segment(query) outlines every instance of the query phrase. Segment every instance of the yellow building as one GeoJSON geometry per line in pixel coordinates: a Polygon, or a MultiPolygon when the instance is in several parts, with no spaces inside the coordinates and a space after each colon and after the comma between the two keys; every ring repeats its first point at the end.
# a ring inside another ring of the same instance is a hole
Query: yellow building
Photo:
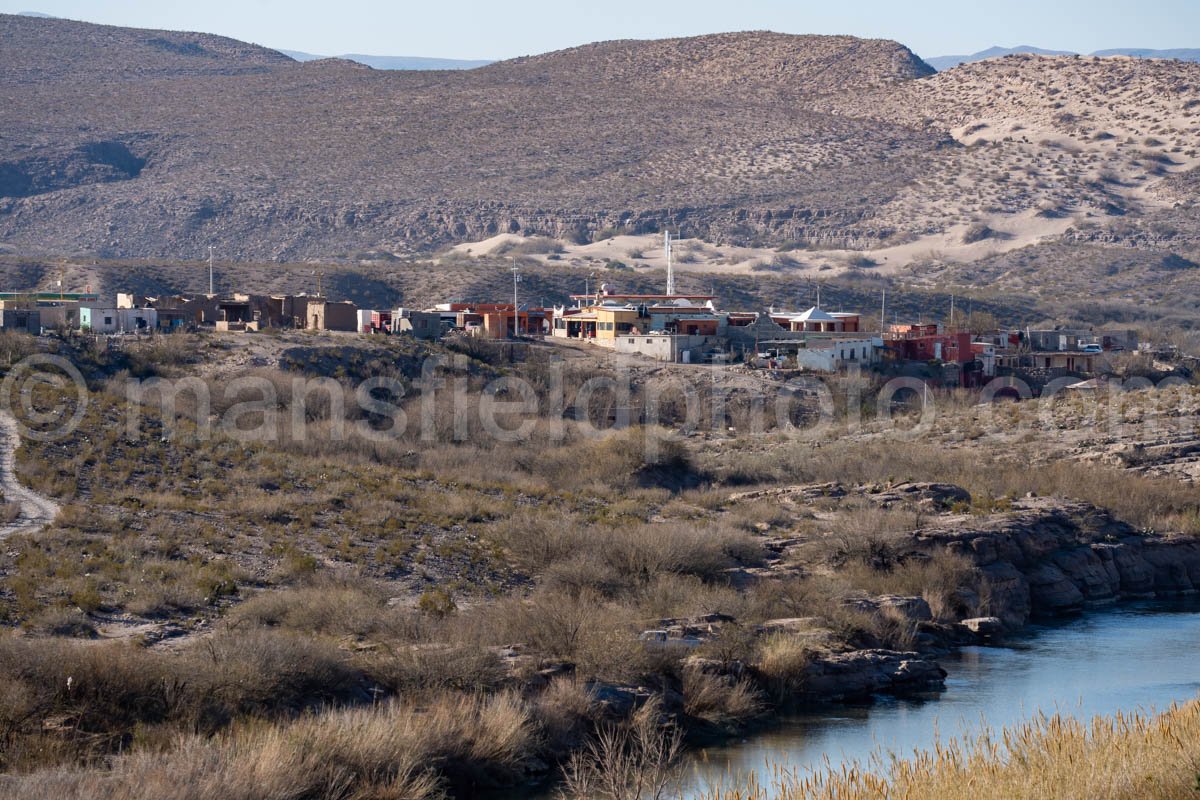
{"type": "Polygon", "coordinates": [[[619,336],[639,331],[639,317],[637,309],[621,306],[600,305],[589,310],[595,314],[596,326],[595,343],[603,346],[614,347],[614,340],[619,336]]]}

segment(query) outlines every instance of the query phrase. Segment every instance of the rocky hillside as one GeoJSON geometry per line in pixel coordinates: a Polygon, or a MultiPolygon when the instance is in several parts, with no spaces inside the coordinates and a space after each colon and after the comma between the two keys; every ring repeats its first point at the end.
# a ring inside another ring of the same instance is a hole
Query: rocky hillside
{"type": "Polygon", "coordinates": [[[1200,226],[1194,190],[1200,164],[1200,64],[1166,60],[1019,55],[965,65],[922,81],[911,81],[889,90],[840,95],[820,105],[823,110],[948,133],[954,143],[925,165],[927,171],[878,212],[875,219],[897,225],[920,220],[929,236],[913,256],[950,252],[960,261],[971,261],[1040,241],[1058,240],[1177,250],[1190,255],[1200,249],[1200,226]]]}
{"type": "Polygon", "coordinates": [[[248,74],[290,62],[287,57],[273,50],[227,38],[208,34],[122,28],[59,19],[0,14],[0,69],[6,88],[18,84],[43,84],[61,81],[82,81],[100,84],[115,80],[141,80],[158,77],[248,74]]]}
{"type": "Polygon", "coordinates": [[[891,41],[751,32],[649,42],[606,42],[462,72],[382,72],[336,59],[299,64],[273,51],[212,36],[125,29],[5,15],[0,18],[0,252],[195,259],[214,243],[228,260],[354,259],[365,253],[406,253],[507,232],[587,239],[608,231],[651,233],[666,223],[714,243],[801,244],[867,251],[880,263],[909,263],[938,253],[967,261],[1049,238],[1167,248],[1195,239],[1191,167],[1196,164],[1199,65],[1119,59],[1006,59],[969,65],[938,76],[909,50],[891,41]]]}
{"type": "Polygon", "coordinates": [[[783,238],[843,236],[869,241],[890,234],[870,222],[873,207],[911,181],[944,135],[815,112],[806,100],[844,88],[892,85],[932,72],[906,49],[892,42],[750,33],[661,42],[613,42],[456,73],[384,73],[337,61],[300,64],[248,47],[223,74],[187,75],[180,63],[216,67],[224,62],[212,55],[183,55],[186,41],[215,52],[211,39],[181,34],[169,50],[142,57],[154,34],[65,22],[56,40],[56,21],[6,17],[2,28],[6,98],[0,144],[0,235],[7,246],[109,255],[200,255],[210,242],[236,258],[337,257],[371,249],[399,251],[508,230],[578,235],[617,225],[652,230],[668,218],[714,238],[747,237],[761,230],[783,238]],[[129,53],[123,76],[97,92],[89,64],[106,62],[106,53],[129,53]],[[10,73],[46,74],[45,79],[8,81],[10,73]]]}

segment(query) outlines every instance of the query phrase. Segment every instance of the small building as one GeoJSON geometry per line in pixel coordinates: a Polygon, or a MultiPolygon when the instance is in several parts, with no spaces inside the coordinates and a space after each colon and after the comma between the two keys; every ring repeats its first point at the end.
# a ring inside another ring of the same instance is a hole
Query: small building
{"type": "Polygon", "coordinates": [[[996,376],[998,363],[997,346],[990,342],[972,341],[971,348],[974,360],[980,362],[980,370],[983,376],[988,378],[996,376]]]}
{"type": "Polygon", "coordinates": [[[612,345],[616,352],[642,355],[659,361],[689,363],[698,363],[705,352],[713,346],[713,339],[700,335],[685,335],[654,332],[642,334],[616,336],[612,345]]]}
{"type": "Polygon", "coordinates": [[[862,338],[845,338],[809,339],[804,346],[795,350],[795,357],[798,368],[823,372],[837,372],[852,364],[867,366],[876,363],[879,349],[882,345],[882,340],[864,337],[862,338]]]}
{"type": "Polygon", "coordinates": [[[788,315],[778,312],[771,316],[779,324],[794,332],[819,333],[855,333],[859,331],[860,315],[855,313],[841,312],[827,312],[815,306],[800,314],[788,315]]]}
{"type": "Polygon", "coordinates": [[[86,332],[106,334],[120,333],[120,320],[117,307],[81,306],[80,311],[80,329],[86,332]]]}
{"type": "Polygon", "coordinates": [[[438,305],[430,311],[440,314],[449,327],[470,335],[496,339],[511,338],[516,334],[522,336],[542,336],[549,332],[547,309],[522,303],[514,314],[514,304],[454,302],[438,305]]]}
{"type": "Polygon", "coordinates": [[[149,333],[157,329],[158,321],[156,308],[126,308],[82,306],[79,311],[80,329],[87,332],[103,334],[132,333],[149,333]]]}
{"type": "Polygon", "coordinates": [[[393,311],[380,311],[364,309],[358,309],[357,314],[357,330],[362,333],[392,333],[393,311]]]}
{"type": "Polygon", "coordinates": [[[440,312],[434,311],[421,311],[399,307],[392,312],[392,332],[411,335],[419,339],[440,339],[450,327],[444,320],[440,312]]]}
{"type": "Polygon", "coordinates": [[[1074,351],[1072,352],[1035,352],[1030,354],[1029,358],[1034,369],[1060,373],[1094,373],[1104,354],[1074,351]]]}
{"type": "Polygon", "coordinates": [[[907,361],[936,361],[963,364],[973,361],[975,356],[972,346],[971,334],[966,332],[930,334],[923,330],[913,330],[905,335],[897,336],[893,333],[886,341],[886,345],[897,359],[907,361]]]}
{"type": "Polygon", "coordinates": [[[349,301],[331,301],[319,296],[298,295],[287,299],[284,310],[293,321],[294,326],[301,329],[320,331],[337,331],[352,332],[356,331],[358,322],[357,307],[349,301]]]}
{"type": "Polygon", "coordinates": [[[38,308],[0,308],[0,330],[7,332],[18,332],[36,335],[40,334],[42,329],[41,312],[38,308]]]}
{"type": "Polygon", "coordinates": [[[123,332],[138,333],[149,333],[155,330],[158,324],[157,310],[153,308],[117,308],[119,330],[123,332]]]}

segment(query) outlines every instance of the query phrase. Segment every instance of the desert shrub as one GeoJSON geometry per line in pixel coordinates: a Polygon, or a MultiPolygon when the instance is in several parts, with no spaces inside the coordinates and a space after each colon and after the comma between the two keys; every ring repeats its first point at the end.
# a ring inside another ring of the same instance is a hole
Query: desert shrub
{"type": "Polygon", "coordinates": [[[313,585],[263,592],[234,607],[227,618],[233,627],[246,623],[260,627],[279,628],[302,633],[360,637],[384,637],[391,640],[414,641],[422,637],[423,627],[420,618],[407,609],[387,606],[387,594],[361,581],[356,585],[334,581],[318,581],[313,585]]]}
{"type": "Polygon", "coordinates": [[[572,755],[564,769],[565,794],[572,797],[600,797],[612,800],[634,800],[662,797],[670,784],[680,777],[679,757],[682,747],[682,735],[678,728],[662,726],[660,703],[652,701],[645,704],[624,722],[604,724],[583,750],[572,755]]]}
{"type": "Polygon", "coordinates": [[[694,668],[685,668],[683,674],[682,689],[685,713],[692,717],[717,725],[735,724],[749,719],[760,713],[764,707],[763,699],[757,688],[747,680],[709,674],[694,668]]]}
{"type": "Polygon", "coordinates": [[[543,741],[555,752],[563,753],[578,748],[588,731],[595,707],[595,696],[586,683],[575,676],[565,676],[553,679],[533,700],[530,713],[542,732],[543,741]]]}
{"type": "Polygon", "coordinates": [[[962,238],[963,244],[971,244],[991,238],[995,235],[995,231],[984,223],[975,223],[968,228],[964,233],[962,238]]]}
{"type": "Polygon", "coordinates": [[[192,711],[202,724],[219,726],[238,716],[283,714],[361,698],[363,694],[363,675],[352,667],[333,644],[285,631],[253,630],[219,633],[191,648],[183,655],[181,668],[192,673],[191,686],[197,697],[196,706],[192,711]]]}
{"type": "Polygon", "coordinates": [[[239,726],[215,738],[187,737],[166,752],[144,751],[115,759],[109,773],[61,770],[37,772],[9,780],[4,788],[9,797],[79,796],[147,800],[165,797],[187,797],[199,800],[251,800],[262,797],[300,797],[329,800],[351,797],[390,797],[417,800],[439,797],[448,781],[461,781],[467,785],[490,776],[511,776],[536,745],[536,731],[520,699],[509,693],[486,698],[467,696],[440,696],[422,708],[395,703],[322,713],[279,724],[239,726]]]}
{"type": "Polygon", "coordinates": [[[508,671],[496,653],[478,647],[431,644],[415,644],[372,653],[359,660],[363,668],[372,680],[391,692],[420,696],[424,691],[453,689],[470,692],[494,691],[508,676],[508,671]]]}
{"type": "Polygon", "coordinates": [[[808,668],[820,651],[810,639],[788,634],[776,634],[764,638],[759,645],[757,658],[753,667],[762,686],[777,703],[784,703],[803,690],[807,677],[808,668]]]}

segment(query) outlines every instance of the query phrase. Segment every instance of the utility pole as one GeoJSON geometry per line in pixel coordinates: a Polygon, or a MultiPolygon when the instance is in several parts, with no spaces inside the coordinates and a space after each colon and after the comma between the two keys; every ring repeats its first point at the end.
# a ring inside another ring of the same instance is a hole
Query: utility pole
{"type": "Polygon", "coordinates": [[[951,333],[955,332],[955,297],[952,293],[950,300],[950,331],[951,333]]]}
{"type": "Polygon", "coordinates": [[[880,328],[880,335],[882,339],[885,333],[886,317],[886,286],[882,291],[881,309],[880,328]]]}
{"type": "Polygon", "coordinates": [[[214,296],[214,248],[211,244],[208,249],[209,249],[209,297],[214,296]]]}
{"type": "Polygon", "coordinates": [[[587,303],[591,304],[590,285],[590,280],[596,278],[596,273],[593,271],[585,276],[585,299],[587,303]]]}
{"type": "Polygon", "coordinates": [[[519,338],[519,317],[518,294],[518,284],[520,279],[519,272],[519,266],[514,259],[511,269],[513,276],[513,294],[514,316],[514,340],[519,338]]]}
{"type": "Polygon", "coordinates": [[[673,269],[673,250],[671,236],[669,229],[664,231],[664,241],[665,255],[667,263],[667,282],[666,293],[669,297],[675,294],[675,285],[673,269]]]}

